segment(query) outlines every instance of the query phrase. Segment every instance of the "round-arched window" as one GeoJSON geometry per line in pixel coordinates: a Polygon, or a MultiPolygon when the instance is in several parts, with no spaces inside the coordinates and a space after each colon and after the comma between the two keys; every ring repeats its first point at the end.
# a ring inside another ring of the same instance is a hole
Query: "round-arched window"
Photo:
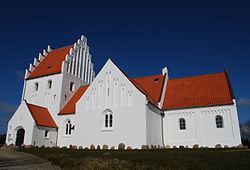
{"type": "Polygon", "coordinates": [[[103,125],[104,123],[104,128],[112,128],[113,126],[113,114],[111,110],[107,109],[103,112],[102,120],[103,119],[102,121],[104,122],[103,125]]]}
{"type": "Polygon", "coordinates": [[[216,126],[218,128],[223,128],[223,117],[221,115],[217,115],[215,118],[216,126]]]}
{"type": "Polygon", "coordinates": [[[185,130],[186,128],[186,122],[184,118],[180,118],[179,121],[179,126],[180,130],[185,130]]]}

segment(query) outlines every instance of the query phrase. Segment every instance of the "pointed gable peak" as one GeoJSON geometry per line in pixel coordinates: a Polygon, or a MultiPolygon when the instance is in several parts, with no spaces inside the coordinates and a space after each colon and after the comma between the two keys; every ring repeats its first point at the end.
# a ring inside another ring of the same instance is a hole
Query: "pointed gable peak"
{"type": "Polygon", "coordinates": [[[112,64],[116,66],[115,62],[112,62],[114,61],[110,58],[109,57],[107,61],[106,61],[105,65],[108,64],[112,64]]]}
{"type": "MultiPolygon", "coordinates": [[[[109,75],[110,74],[116,70],[116,71],[120,72],[120,74],[124,76],[128,81],[129,82],[139,91],[144,95],[145,95],[146,99],[152,104],[158,107],[158,106],[157,102],[159,97],[154,97],[156,98],[151,97],[150,93],[148,91],[148,85],[146,89],[143,89],[146,87],[145,83],[143,84],[141,80],[139,84],[137,81],[139,80],[137,79],[134,79],[132,78],[126,74],[123,70],[119,68],[119,66],[115,64],[111,58],[109,58],[106,62],[103,67],[97,76],[96,78],[97,80],[99,76],[98,75],[103,74],[109,75]],[[138,80],[136,81],[134,80],[138,80]]],[[[159,75],[162,81],[164,77],[164,75],[159,75]]],[[[161,85],[163,84],[162,82],[161,85]]]]}

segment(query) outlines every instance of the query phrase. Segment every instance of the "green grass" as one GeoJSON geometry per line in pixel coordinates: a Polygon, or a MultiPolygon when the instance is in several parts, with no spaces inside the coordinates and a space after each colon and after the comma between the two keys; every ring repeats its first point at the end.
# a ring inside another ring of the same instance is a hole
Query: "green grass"
{"type": "Polygon", "coordinates": [[[104,169],[108,169],[112,170],[119,169],[156,169],[158,170],[165,169],[234,169],[232,170],[241,169],[250,169],[250,150],[230,149],[174,149],[144,150],[120,151],[116,150],[112,151],[92,150],[83,150],[47,148],[48,149],[40,148],[31,148],[29,149],[20,149],[17,151],[27,152],[41,157],[46,159],[50,161],[54,164],[59,166],[63,169],[97,169],[95,170],[104,169]]]}

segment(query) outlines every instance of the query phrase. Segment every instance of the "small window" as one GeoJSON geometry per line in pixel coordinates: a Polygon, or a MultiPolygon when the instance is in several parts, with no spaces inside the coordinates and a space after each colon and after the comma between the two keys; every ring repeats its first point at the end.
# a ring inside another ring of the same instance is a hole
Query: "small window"
{"type": "Polygon", "coordinates": [[[180,130],[185,130],[186,128],[186,122],[184,118],[180,118],[179,120],[179,124],[180,130]]]}
{"type": "Polygon", "coordinates": [[[64,100],[67,100],[67,95],[64,95],[64,100]]]}
{"type": "Polygon", "coordinates": [[[108,94],[107,94],[109,97],[109,90],[110,92],[109,87],[107,90],[108,94]]]}
{"type": "Polygon", "coordinates": [[[47,130],[45,130],[45,138],[49,138],[49,131],[47,130]]]}
{"type": "Polygon", "coordinates": [[[66,123],[66,135],[71,135],[72,125],[70,120],[69,119],[66,123]]]}
{"type": "Polygon", "coordinates": [[[48,80],[48,89],[51,89],[52,87],[52,80],[48,80]]]}
{"type": "Polygon", "coordinates": [[[112,128],[114,124],[113,120],[114,122],[113,112],[111,110],[107,109],[102,113],[101,120],[102,118],[102,127],[101,125],[102,130],[112,130],[112,128]]]}
{"type": "Polygon", "coordinates": [[[216,127],[219,128],[223,128],[223,117],[219,115],[217,115],[215,119],[216,119],[216,127]]]}
{"type": "Polygon", "coordinates": [[[34,85],[34,91],[37,91],[39,86],[38,82],[37,81],[34,85]]]}
{"type": "Polygon", "coordinates": [[[70,85],[70,91],[74,92],[73,91],[75,90],[75,86],[74,82],[71,82],[70,85]]]}
{"type": "Polygon", "coordinates": [[[113,117],[112,112],[107,112],[106,114],[105,112],[104,119],[104,127],[107,128],[112,128],[113,124],[113,117]]]}

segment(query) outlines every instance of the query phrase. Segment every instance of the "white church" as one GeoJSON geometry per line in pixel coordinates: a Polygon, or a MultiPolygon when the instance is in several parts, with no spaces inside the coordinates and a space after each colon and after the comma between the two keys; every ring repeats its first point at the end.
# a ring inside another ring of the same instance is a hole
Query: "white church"
{"type": "Polygon", "coordinates": [[[143,145],[185,146],[192,147],[196,144],[206,147],[213,147],[217,144],[231,146],[238,146],[241,142],[236,103],[227,72],[222,72],[179,78],[170,78],[166,67],[161,70],[159,74],[133,78],[128,75],[109,58],[96,76],[86,37],[82,36],[77,42],[72,45],[56,49],[50,47],[37,57],[26,71],[21,102],[16,111],[8,123],[6,142],[7,145],[13,144],[19,146],[23,144],[28,145],[49,147],[58,146],[63,147],[72,145],[86,147],[93,145],[98,145],[118,148],[118,144],[122,143],[133,148],[139,148],[143,145]]]}

